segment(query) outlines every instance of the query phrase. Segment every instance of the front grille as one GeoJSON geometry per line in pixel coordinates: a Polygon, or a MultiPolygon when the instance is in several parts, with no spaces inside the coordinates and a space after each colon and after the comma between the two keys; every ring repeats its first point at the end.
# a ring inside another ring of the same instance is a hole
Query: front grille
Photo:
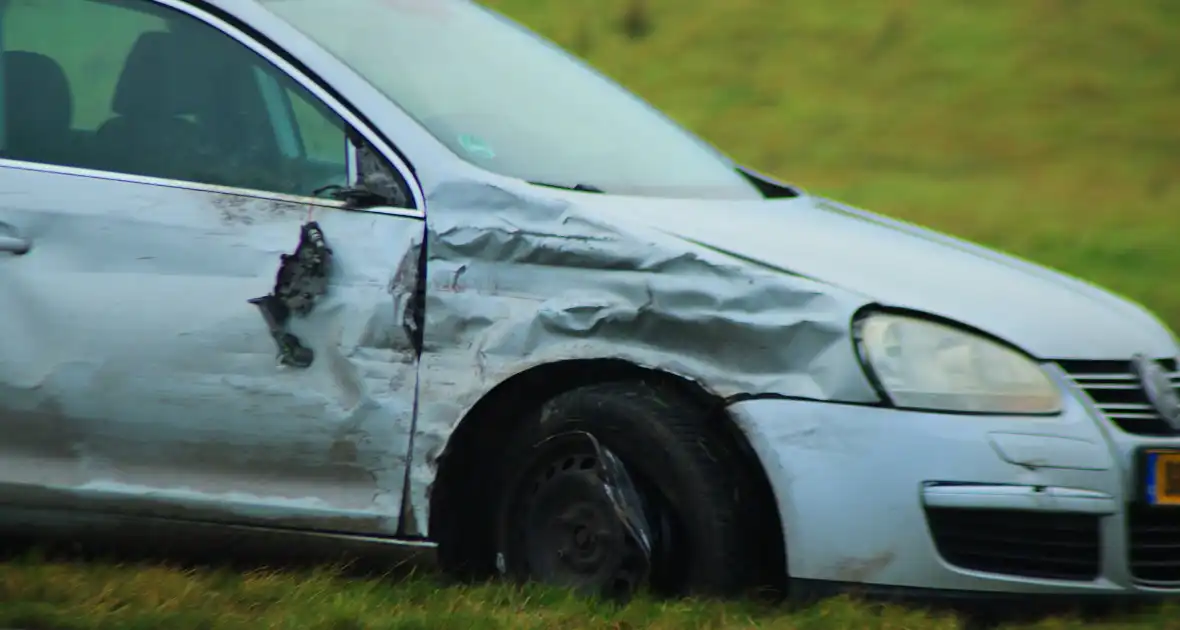
{"type": "Polygon", "coordinates": [[[1130,553],[1130,570],[1133,577],[1138,580],[1153,582],[1180,582],[1180,509],[1151,506],[1141,503],[1128,506],[1128,525],[1130,553]]]}
{"type": "Polygon", "coordinates": [[[1018,576],[1067,580],[1094,580],[1100,573],[1100,521],[1098,515],[1031,512],[1026,511],[927,507],[926,511],[928,523],[936,546],[941,556],[949,563],[965,569],[1018,576]]]}
{"type": "MultiPolygon", "coordinates": [[[[1135,375],[1130,361],[1088,361],[1071,360],[1056,362],[1092,400],[1110,421],[1122,430],[1132,434],[1166,436],[1176,435],[1177,431],[1161,418],[1150,403],[1141,384],[1135,375]]],[[[1157,362],[1169,373],[1174,387],[1180,386],[1180,379],[1175,360],[1170,359],[1157,362]]]]}

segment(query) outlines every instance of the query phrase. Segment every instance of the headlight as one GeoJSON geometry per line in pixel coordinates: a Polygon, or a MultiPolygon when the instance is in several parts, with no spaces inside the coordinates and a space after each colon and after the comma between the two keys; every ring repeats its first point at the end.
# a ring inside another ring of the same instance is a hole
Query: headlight
{"type": "Polygon", "coordinates": [[[912,317],[877,312],[859,320],[855,326],[862,360],[896,407],[948,412],[1027,415],[1057,414],[1062,410],[1061,393],[1055,384],[1036,363],[1021,353],[983,337],[948,326],[912,317]]]}

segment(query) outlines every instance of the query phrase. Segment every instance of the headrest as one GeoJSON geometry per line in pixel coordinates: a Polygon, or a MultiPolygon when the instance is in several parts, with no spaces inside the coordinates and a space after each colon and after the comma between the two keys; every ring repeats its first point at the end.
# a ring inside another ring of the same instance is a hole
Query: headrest
{"type": "Polygon", "coordinates": [[[183,40],[168,32],[149,32],[141,35],[132,47],[116,88],[112,108],[115,113],[124,116],[147,116],[170,117],[199,113],[202,99],[210,97],[210,84],[207,70],[200,61],[200,53],[185,45],[183,40]]]}
{"type": "Polygon", "coordinates": [[[26,127],[30,131],[50,129],[65,130],[70,128],[73,115],[72,95],[66,75],[58,63],[45,55],[24,51],[11,51],[3,53],[5,108],[10,133],[26,127]]]}

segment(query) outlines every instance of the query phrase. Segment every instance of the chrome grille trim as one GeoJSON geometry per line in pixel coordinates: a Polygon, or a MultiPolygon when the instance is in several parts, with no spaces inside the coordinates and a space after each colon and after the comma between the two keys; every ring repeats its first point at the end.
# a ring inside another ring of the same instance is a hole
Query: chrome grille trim
{"type": "MultiPolygon", "coordinates": [[[[1147,399],[1147,395],[1134,373],[1129,359],[1125,361],[1094,361],[1062,360],[1056,362],[1085,393],[1110,422],[1125,432],[1142,435],[1175,436],[1178,432],[1161,418],[1147,399]]],[[[1180,387],[1180,373],[1174,359],[1166,359],[1157,361],[1169,374],[1173,387],[1180,387]]]]}

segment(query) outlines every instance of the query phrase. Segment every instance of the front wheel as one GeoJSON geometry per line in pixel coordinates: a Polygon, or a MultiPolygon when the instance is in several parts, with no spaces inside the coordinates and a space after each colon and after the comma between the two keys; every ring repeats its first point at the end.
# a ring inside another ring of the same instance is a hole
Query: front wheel
{"type": "Polygon", "coordinates": [[[734,595],[753,585],[757,573],[755,524],[742,522],[751,493],[741,484],[733,451],[717,427],[711,426],[703,410],[671,393],[639,383],[610,383],[580,388],[553,398],[513,437],[504,465],[496,530],[498,569],[509,576],[574,588],[596,595],[622,599],[643,588],[665,595],[734,595]]]}

